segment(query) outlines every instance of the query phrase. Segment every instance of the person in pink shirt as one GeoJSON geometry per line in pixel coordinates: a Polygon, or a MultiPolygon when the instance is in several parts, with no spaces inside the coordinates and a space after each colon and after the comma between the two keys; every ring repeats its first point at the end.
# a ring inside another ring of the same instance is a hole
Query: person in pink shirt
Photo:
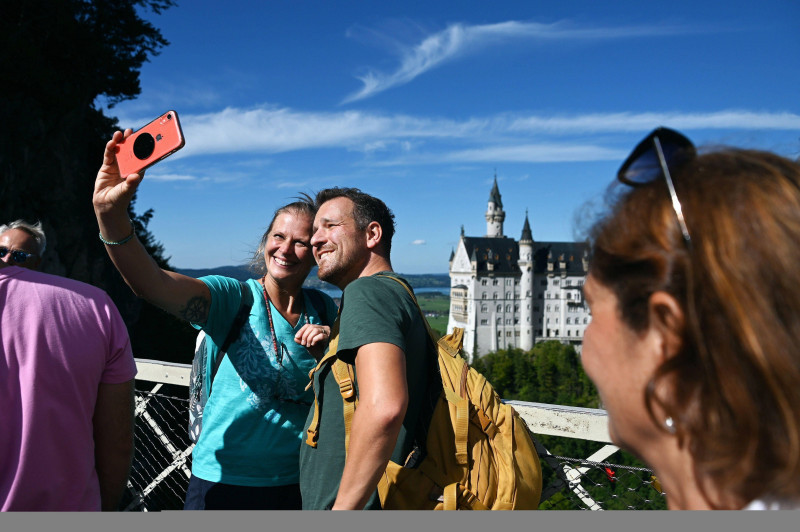
{"type": "Polygon", "coordinates": [[[134,399],[134,380],[136,369],[126,328],[116,307],[103,290],[74,280],[42,273],[0,261],[0,428],[0,511],[92,511],[117,509],[126,485],[133,455],[134,399]]]}

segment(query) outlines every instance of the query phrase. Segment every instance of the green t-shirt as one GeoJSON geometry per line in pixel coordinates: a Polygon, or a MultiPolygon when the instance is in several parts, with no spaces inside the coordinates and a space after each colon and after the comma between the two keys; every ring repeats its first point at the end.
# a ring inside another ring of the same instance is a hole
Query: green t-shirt
{"type": "MultiPolygon", "coordinates": [[[[400,433],[391,460],[399,464],[404,463],[413,446],[416,426],[428,381],[427,344],[428,338],[426,329],[416,305],[403,286],[393,280],[375,275],[356,279],[346,287],[342,295],[340,315],[338,351],[342,360],[355,365],[356,348],[372,343],[383,342],[399,346],[405,352],[409,403],[400,433]]],[[[329,508],[336,499],[346,457],[344,442],[343,402],[335,378],[328,364],[314,376],[314,386],[320,406],[319,440],[316,449],[303,443],[300,454],[300,483],[304,510],[321,510],[329,508]]],[[[381,509],[376,490],[365,509],[381,509]]],[[[306,430],[313,419],[314,411],[312,407],[305,425],[306,430]]]]}

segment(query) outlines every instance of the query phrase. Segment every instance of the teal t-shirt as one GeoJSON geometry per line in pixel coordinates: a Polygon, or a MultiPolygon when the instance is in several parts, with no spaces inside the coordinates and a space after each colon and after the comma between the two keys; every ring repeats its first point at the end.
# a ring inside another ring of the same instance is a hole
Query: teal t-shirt
{"type": "MultiPolygon", "coordinates": [[[[415,303],[403,286],[392,280],[374,275],[357,279],[346,286],[341,299],[338,352],[344,361],[354,364],[357,347],[371,343],[382,342],[394,344],[404,351],[406,358],[406,373],[409,395],[409,404],[391,460],[402,465],[412,449],[418,419],[428,382],[427,331],[415,303]]],[[[316,449],[303,442],[300,453],[300,484],[304,510],[320,510],[329,508],[336,499],[346,457],[344,442],[343,401],[335,378],[330,369],[328,364],[313,377],[320,408],[319,436],[316,449]]],[[[376,490],[365,509],[381,509],[376,490]]],[[[305,425],[306,430],[312,421],[314,412],[311,407],[305,425]]],[[[358,385],[356,373],[356,391],[358,385]]]]}
{"type": "MultiPolygon", "coordinates": [[[[275,308],[271,308],[280,354],[274,349],[263,290],[258,281],[251,278],[246,284],[253,292],[253,305],[249,317],[219,367],[203,415],[203,428],[193,452],[192,473],[203,480],[243,486],[278,486],[298,483],[298,459],[303,423],[313,402],[313,392],[305,390],[309,371],[317,364],[305,348],[294,341],[294,334],[307,322],[304,315],[293,328],[275,308]]],[[[238,280],[221,276],[208,276],[201,279],[212,293],[208,319],[202,328],[216,346],[222,345],[242,301],[238,280]]],[[[323,323],[304,288],[305,313],[309,323],[323,323]]],[[[319,293],[326,303],[329,320],[335,319],[337,308],[332,299],[323,293],[319,293]]],[[[208,370],[210,374],[214,356],[208,356],[208,370]]],[[[218,349],[209,346],[209,355],[216,354],[218,349]]]]}

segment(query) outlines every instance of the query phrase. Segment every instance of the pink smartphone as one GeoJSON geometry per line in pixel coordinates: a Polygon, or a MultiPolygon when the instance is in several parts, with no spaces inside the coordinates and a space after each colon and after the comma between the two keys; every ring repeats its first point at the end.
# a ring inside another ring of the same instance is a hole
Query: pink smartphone
{"type": "Polygon", "coordinates": [[[117,160],[121,176],[126,177],[131,174],[141,172],[185,146],[185,141],[177,113],[172,109],[133,133],[122,142],[117,145],[117,160]]]}

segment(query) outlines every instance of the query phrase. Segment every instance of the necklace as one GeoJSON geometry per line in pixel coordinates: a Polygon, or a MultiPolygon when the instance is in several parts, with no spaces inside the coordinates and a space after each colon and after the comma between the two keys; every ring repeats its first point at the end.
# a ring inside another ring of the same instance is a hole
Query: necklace
{"type": "MultiPolygon", "coordinates": [[[[270,328],[271,335],[274,351],[280,367],[283,367],[282,360],[283,362],[283,349],[279,349],[279,346],[271,312],[271,301],[266,289],[266,274],[262,279],[262,285],[270,328]]],[[[303,303],[301,311],[301,319],[304,319],[305,324],[309,324],[309,318],[305,310],[304,298],[301,289],[300,294],[301,300],[303,303]]]]}

